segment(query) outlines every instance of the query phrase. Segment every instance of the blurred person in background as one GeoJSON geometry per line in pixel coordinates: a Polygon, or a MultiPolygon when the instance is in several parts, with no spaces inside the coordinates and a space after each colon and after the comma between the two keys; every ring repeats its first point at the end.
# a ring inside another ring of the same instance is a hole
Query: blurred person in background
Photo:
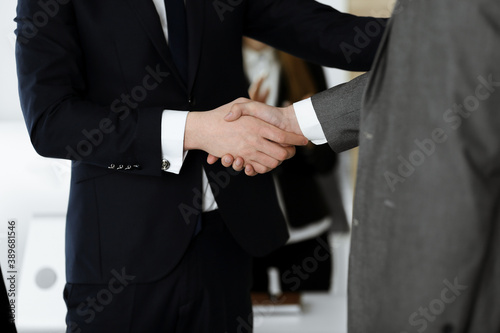
{"type": "MultiPolygon", "coordinates": [[[[317,176],[331,173],[337,161],[337,155],[326,145],[314,145],[310,143],[304,147],[297,147],[295,157],[282,164],[272,172],[277,189],[278,198],[287,222],[290,238],[285,246],[264,257],[253,258],[253,291],[260,292],[268,291],[269,279],[268,269],[274,268],[279,271],[282,292],[311,291],[329,291],[332,278],[332,256],[328,235],[333,223],[337,225],[336,229],[346,229],[347,223],[341,202],[334,203],[337,218],[333,222],[333,215],[317,180],[317,176]],[[306,274],[292,271],[297,267],[302,267],[305,259],[315,256],[319,246],[322,255],[315,270],[306,274]]],[[[308,97],[327,88],[324,72],[321,66],[305,61],[287,53],[277,50],[263,43],[250,38],[243,37],[243,56],[245,73],[250,83],[249,95],[251,99],[275,106],[285,106],[308,97]]],[[[330,190],[338,192],[337,184],[333,183],[330,190]]]]}

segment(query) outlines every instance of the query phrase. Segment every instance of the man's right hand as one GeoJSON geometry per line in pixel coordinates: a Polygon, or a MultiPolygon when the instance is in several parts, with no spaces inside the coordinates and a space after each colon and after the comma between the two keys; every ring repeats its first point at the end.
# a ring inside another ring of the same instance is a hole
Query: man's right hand
{"type": "Polygon", "coordinates": [[[270,106],[266,104],[254,101],[249,101],[245,103],[235,103],[231,108],[229,113],[223,118],[227,121],[234,121],[238,119],[242,116],[250,116],[258,118],[285,131],[294,133],[303,136],[303,134],[298,123],[293,106],[293,104],[282,108],[270,106]]]}
{"type": "Polygon", "coordinates": [[[211,154],[211,158],[217,158],[225,155],[238,156],[243,159],[245,164],[252,166],[252,173],[265,173],[275,168],[283,161],[294,156],[295,152],[294,146],[307,144],[307,139],[299,132],[288,130],[293,128],[293,123],[286,119],[282,122],[278,117],[268,117],[260,110],[260,106],[268,106],[261,103],[254,106],[247,99],[241,98],[211,111],[205,112],[190,112],[187,117],[184,144],[184,150],[201,149],[211,154]],[[260,114],[263,119],[257,119],[260,114]]]}
{"type": "MultiPolygon", "coordinates": [[[[223,118],[227,121],[230,122],[238,120],[241,116],[251,116],[262,120],[287,132],[294,133],[303,137],[303,134],[298,123],[293,106],[291,105],[281,108],[270,106],[259,102],[243,100],[244,103],[237,103],[233,104],[229,113],[223,118]]],[[[262,168],[254,166],[252,162],[247,160],[240,154],[225,154],[221,161],[224,166],[229,167],[232,165],[235,170],[239,171],[245,168],[245,173],[250,176],[258,174],[262,168]]],[[[207,160],[211,165],[219,159],[214,156],[209,156],[207,160]]]]}

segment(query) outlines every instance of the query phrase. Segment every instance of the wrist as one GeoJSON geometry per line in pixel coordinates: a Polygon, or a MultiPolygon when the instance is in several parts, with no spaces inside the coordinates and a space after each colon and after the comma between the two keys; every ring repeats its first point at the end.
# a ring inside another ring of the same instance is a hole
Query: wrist
{"type": "Polygon", "coordinates": [[[301,135],[303,135],[302,131],[301,131],[295,112],[295,108],[294,110],[293,104],[290,105],[284,108],[284,115],[287,120],[288,126],[288,130],[294,133],[301,135]]]}
{"type": "Polygon", "coordinates": [[[203,139],[202,141],[203,134],[202,132],[204,127],[202,126],[203,122],[203,112],[189,112],[187,116],[186,122],[186,126],[184,140],[184,150],[191,150],[202,149],[203,139]]]}

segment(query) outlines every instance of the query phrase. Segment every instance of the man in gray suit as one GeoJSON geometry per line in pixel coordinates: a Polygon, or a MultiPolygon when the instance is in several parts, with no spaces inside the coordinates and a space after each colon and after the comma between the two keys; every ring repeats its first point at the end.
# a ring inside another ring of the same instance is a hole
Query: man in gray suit
{"type": "MultiPolygon", "coordinates": [[[[340,152],[359,145],[360,150],[353,224],[349,279],[348,325],[350,333],[385,333],[440,332],[481,333],[500,332],[500,0],[399,0],[371,72],[343,85],[333,88],[287,108],[274,108],[253,102],[235,106],[226,120],[236,119],[242,114],[256,116],[287,130],[302,133],[315,143],[328,142],[333,150],[340,152]]],[[[246,174],[254,174],[251,165],[246,165],[246,174]]]]}

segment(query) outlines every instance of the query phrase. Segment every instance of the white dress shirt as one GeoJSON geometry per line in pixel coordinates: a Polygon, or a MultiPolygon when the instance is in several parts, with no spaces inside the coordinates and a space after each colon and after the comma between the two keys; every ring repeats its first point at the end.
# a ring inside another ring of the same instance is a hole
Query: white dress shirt
{"type": "Polygon", "coordinates": [[[295,112],[296,117],[300,128],[304,136],[314,144],[319,145],[327,143],[327,140],[317,116],[312,103],[311,98],[310,98],[294,103],[293,105],[295,112]]]}
{"type": "MultiPolygon", "coordinates": [[[[167,172],[179,174],[188,151],[184,151],[184,140],[185,128],[188,111],[182,111],[164,110],[162,115],[161,128],[161,136],[162,158],[170,162],[170,166],[167,172]]],[[[206,212],[214,210],[218,208],[205,171],[203,169],[202,174],[202,189],[203,193],[202,204],[202,211],[206,212]]],[[[152,0],[157,10],[166,40],[168,41],[168,31],[167,18],[164,0],[152,0]]]]}
{"type": "MultiPolygon", "coordinates": [[[[188,151],[184,151],[184,139],[186,122],[188,111],[163,110],[161,125],[161,139],[162,155],[163,159],[169,161],[170,166],[167,172],[179,174],[188,151]]],[[[313,108],[310,99],[294,104],[300,127],[305,136],[315,144],[325,143],[326,139],[313,108]]],[[[202,207],[202,211],[206,212],[214,210],[218,208],[205,171],[203,169],[202,174],[202,186],[203,190],[202,207]]],[[[166,40],[168,41],[168,36],[167,19],[164,0],[152,0],[157,10],[166,40]]]]}

